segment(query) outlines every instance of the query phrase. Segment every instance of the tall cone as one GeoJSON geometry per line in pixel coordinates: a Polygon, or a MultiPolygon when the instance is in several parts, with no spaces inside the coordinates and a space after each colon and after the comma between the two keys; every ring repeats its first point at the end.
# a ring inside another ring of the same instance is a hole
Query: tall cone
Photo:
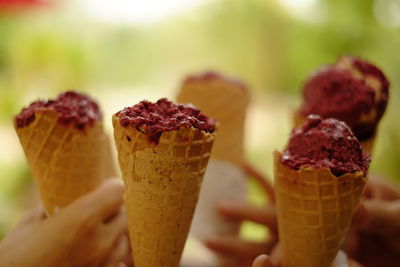
{"type": "Polygon", "coordinates": [[[184,128],[163,132],[157,145],[151,143],[146,135],[135,127],[130,125],[122,127],[120,123],[120,118],[114,115],[113,119],[114,135],[118,153],[119,162],[126,188],[124,200],[127,214],[129,231],[134,258],[135,267],[173,267],[178,266],[188,233],[197,201],[203,176],[207,165],[215,135],[215,133],[209,133],[193,128],[184,128]]]}
{"type": "Polygon", "coordinates": [[[34,179],[38,185],[41,197],[45,208],[50,215],[54,214],[58,209],[67,205],[77,198],[85,194],[93,189],[105,179],[115,175],[115,170],[111,150],[109,138],[104,132],[101,121],[98,121],[84,129],[78,129],[72,125],[67,126],[61,125],[58,121],[58,114],[54,111],[39,111],[35,115],[35,120],[26,127],[18,127],[15,123],[15,128],[21,143],[34,179]]]}
{"type": "Polygon", "coordinates": [[[294,170],[280,163],[281,154],[275,151],[274,158],[275,173],[274,180],[276,195],[279,233],[283,267],[314,267],[331,266],[338,252],[348,230],[352,216],[359,202],[366,180],[362,172],[347,174],[337,177],[332,174],[329,169],[316,169],[303,167],[299,170],[294,170]]]}
{"type": "Polygon", "coordinates": [[[216,119],[219,123],[218,136],[220,137],[215,141],[211,157],[229,162],[239,166],[243,166],[244,154],[244,131],[247,107],[249,103],[250,99],[248,91],[243,84],[237,81],[231,80],[224,78],[213,72],[209,72],[200,77],[192,77],[186,80],[182,86],[177,96],[178,103],[191,103],[200,108],[206,114],[216,119]]]}
{"type": "MultiPolygon", "coordinates": [[[[244,146],[244,138],[246,113],[250,98],[248,89],[239,81],[228,78],[214,72],[207,72],[196,76],[191,76],[184,81],[177,95],[177,101],[180,103],[192,103],[203,111],[208,115],[218,120],[219,124],[218,133],[218,137],[214,144],[213,150],[211,154],[209,166],[205,175],[202,189],[200,195],[199,201],[192,224],[191,234],[198,239],[201,240],[213,235],[234,235],[239,233],[241,223],[229,221],[220,216],[216,208],[216,203],[223,200],[238,203],[245,203],[247,196],[247,184],[246,175],[242,169],[245,155],[244,146]]],[[[225,266],[224,259],[219,257],[220,266],[225,266]]]]}

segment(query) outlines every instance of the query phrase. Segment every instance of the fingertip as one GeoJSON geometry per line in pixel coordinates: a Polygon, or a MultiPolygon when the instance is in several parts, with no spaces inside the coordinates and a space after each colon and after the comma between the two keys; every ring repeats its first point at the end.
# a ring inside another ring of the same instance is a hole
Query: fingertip
{"type": "Polygon", "coordinates": [[[102,195],[106,196],[108,198],[113,197],[117,199],[118,200],[122,201],[122,197],[125,190],[125,187],[123,183],[120,179],[116,178],[109,178],[104,181],[96,190],[95,194],[102,195]]]}
{"type": "Polygon", "coordinates": [[[263,254],[259,256],[255,259],[263,262],[264,262],[269,259],[269,256],[265,254],[263,254]]]}
{"type": "Polygon", "coordinates": [[[215,245],[213,244],[218,243],[218,239],[215,237],[207,237],[203,239],[202,242],[205,246],[209,247],[215,245]]]}
{"type": "Polygon", "coordinates": [[[106,180],[92,193],[96,196],[92,199],[96,199],[109,202],[109,203],[116,202],[122,202],[123,194],[125,190],[125,188],[123,182],[119,179],[115,178],[111,178],[106,180]]]}
{"type": "Polygon", "coordinates": [[[268,255],[262,254],[263,255],[259,255],[254,261],[252,267],[269,267],[271,266],[270,262],[269,257],[268,255]]]}
{"type": "Polygon", "coordinates": [[[234,203],[230,201],[225,200],[221,200],[217,205],[217,213],[225,219],[232,220],[236,220],[236,216],[237,210],[241,207],[239,207],[238,203],[234,203]]]}
{"type": "Polygon", "coordinates": [[[212,236],[206,238],[202,241],[205,246],[210,249],[214,251],[217,251],[219,252],[224,249],[223,248],[225,244],[224,239],[220,237],[212,236]]]}

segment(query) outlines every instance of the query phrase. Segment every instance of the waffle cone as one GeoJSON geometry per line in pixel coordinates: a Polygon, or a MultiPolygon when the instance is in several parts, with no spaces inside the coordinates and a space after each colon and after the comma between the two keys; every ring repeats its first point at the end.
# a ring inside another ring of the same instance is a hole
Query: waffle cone
{"type": "Polygon", "coordinates": [[[296,111],[294,112],[293,113],[293,123],[295,128],[298,127],[300,127],[304,122],[306,118],[298,112],[296,111]]]}
{"type": "Polygon", "coordinates": [[[178,266],[187,237],[198,197],[202,180],[208,161],[215,134],[209,134],[193,128],[188,129],[184,128],[177,130],[162,133],[159,144],[155,145],[150,143],[146,135],[132,126],[122,127],[118,117],[114,116],[113,120],[115,141],[117,146],[119,162],[126,188],[124,200],[128,221],[129,232],[135,267],[171,267],[178,266]]]}
{"type": "Polygon", "coordinates": [[[57,122],[58,116],[55,112],[49,111],[38,112],[35,116],[35,120],[28,126],[20,128],[15,127],[34,179],[38,186],[43,204],[49,215],[54,214],[58,209],[67,205],[77,198],[85,194],[93,189],[105,179],[115,175],[115,170],[112,157],[110,143],[108,136],[104,132],[101,122],[97,122],[95,125],[88,127],[84,130],[79,130],[72,126],[63,126],[57,122]]]}
{"type": "Polygon", "coordinates": [[[274,156],[275,175],[274,180],[276,196],[280,245],[282,253],[283,267],[316,267],[331,266],[338,252],[347,232],[354,212],[358,205],[366,180],[361,172],[343,175],[339,177],[334,176],[328,169],[301,168],[300,170],[294,170],[280,163],[281,154],[276,152],[274,156]]]}
{"type": "Polygon", "coordinates": [[[177,96],[178,103],[192,103],[197,107],[205,114],[215,119],[219,122],[218,137],[214,144],[211,157],[221,160],[224,160],[242,167],[244,159],[244,131],[247,106],[250,100],[247,89],[238,86],[220,79],[214,79],[216,80],[190,82],[184,83],[177,96]]]}
{"type": "MultiPolygon", "coordinates": [[[[373,149],[377,133],[375,132],[373,136],[368,139],[364,140],[365,141],[360,141],[360,143],[364,151],[371,154],[373,149]]],[[[293,119],[294,127],[298,127],[302,125],[304,122],[306,118],[302,115],[297,112],[294,112],[293,115],[293,119]]]]}
{"type": "Polygon", "coordinates": [[[376,138],[376,133],[370,138],[360,142],[361,145],[364,151],[369,153],[372,154],[372,150],[373,150],[376,138]]]}

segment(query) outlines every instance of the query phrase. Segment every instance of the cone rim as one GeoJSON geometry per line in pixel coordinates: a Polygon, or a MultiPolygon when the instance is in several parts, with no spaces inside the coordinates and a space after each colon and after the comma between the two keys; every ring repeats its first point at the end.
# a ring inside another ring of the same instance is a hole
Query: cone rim
{"type": "MultiPolygon", "coordinates": [[[[181,126],[177,129],[162,131],[159,144],[154,144],[148,140],[149,144],[153,146],[157,146],[160,144],[166,143],[170,143],[170,142],[169,138],[168,141],[161,137],[165,137],[165,133],[166,133],[170,134],[174,132],[189,131],[197,131],[202,133],[203,137],[203,138],[200,139],[195,141],[204,140],[208,142],[215,138],[217,134],[219,126],[219,125],[218,121],[215,126],[215,128],[213,132],[207,132],[203,130],[198,129],[192,126],[188,128],[181,126]]],[[[138,133],[147,140],[147,132],[139,127],[139,128],[129,124],[130,125],[124,126],[120,125],[120,117],[118,117],[115,113],[112,117],[112,120],[114,128],[116,127],[120,127],[126,129],[131,132],[138,133]]]]}
{"type": "Polygon", "coordinates": [[[278,164],[287,169],[291,171],[296,172],[302,173],[303,172],[313,172],[326,173],[336,179],[340,179],[347,176],[362,177],[367,178],[367,174],[365,174],[361,171],[351,172],[345,173],[339,176],[334,175],[329,167],[321,167],[305,166],[301,166],[298,170],[294,169],[293,169],[287,166],[280,161],[282,154],[280,151],[275,150],[273,153],[275,166],[278,164]]]}
{"type": "Polygon", "coordinates": [[[25,130],[31,128],[37,127],[36,125],[39,116],[47,116],[52,119],[54,119],[56,124],[61,127],[67,130],[72,130],[77,133],[86,134],[87,131],[98,126],[103,127],[103,122],[101,116],[99,119],[95,120],[93,124],[87,123],[84,128],[80,129],[76,127],[73,123],[63,124],[58,121],[59,115],[56,110],[51,110],[44,108],[40,108],[34,111],[35,117],[35,119],[28,125],[20,127],[17,126],[16,121],[16,116],[13,117],[13,125],[16,131],[20,131],[25,130]]]}

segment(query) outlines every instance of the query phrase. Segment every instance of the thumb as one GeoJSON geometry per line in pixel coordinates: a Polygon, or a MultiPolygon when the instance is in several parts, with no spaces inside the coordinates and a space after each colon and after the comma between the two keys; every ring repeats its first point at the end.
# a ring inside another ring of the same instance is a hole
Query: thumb
{"type": "Polygon", "coordinates": [[[97,188],[73,202],[68,206],[60,211],[60,213],[64,212],[68,216],[75,217],[77,213],[82,218],[95,218],[100,221],[104,221],[108,219],[117,212],[118,212],[121,206],[123,199],[124,187],[121,181],[117,179],[113,178],[114,179],[108,179],[98,186],[97,188]]]}
{"type": "Polygon", "coordinates": [[[379,234],[387,236],[390,235],[400,234],[400,200],[392,201],[384,201],[373,199],[359,203],[361,204],[354,214],[354,218],[353,222],[359,229],[361,231],[379,234]]]}

